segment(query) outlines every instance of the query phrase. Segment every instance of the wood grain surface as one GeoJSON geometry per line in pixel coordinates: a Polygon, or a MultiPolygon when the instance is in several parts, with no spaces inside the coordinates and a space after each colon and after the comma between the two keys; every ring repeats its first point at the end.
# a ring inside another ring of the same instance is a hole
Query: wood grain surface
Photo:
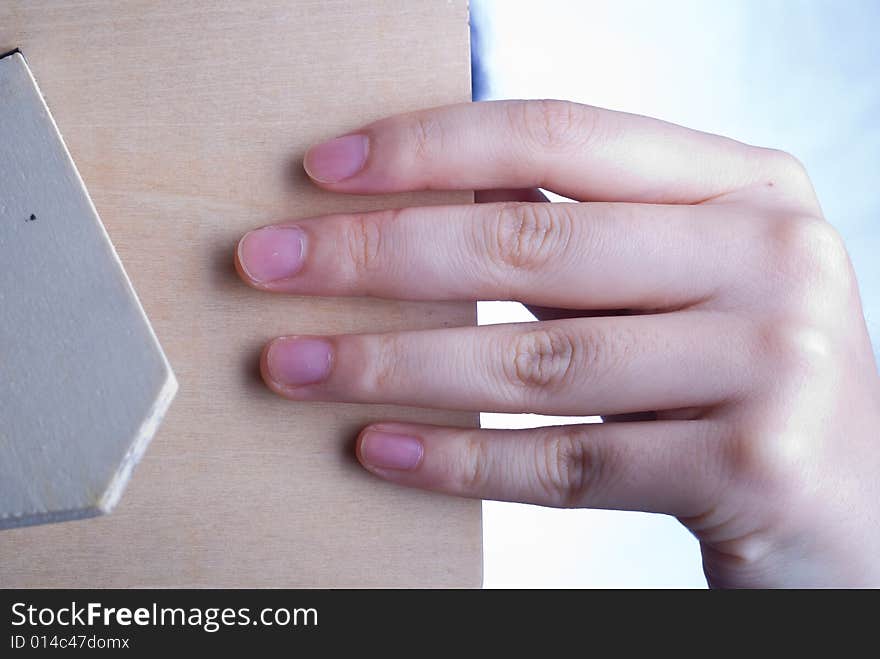
{"type": "Polygon", "coordinates": [[[472,426],[476,415],[430,410],[283,401],[264,388],[257,375],[257,356],[263,341],[278,334],[374,331],[474,324],[475,305],[405,303],[367,299],[312,299],[275,296],[248,289],[235,275],[231,259],[237,238],[251,228],[278,220],[332,212],[471,200],[470,194],[429,193],[378,198],[337,196],[311,187],[300,170],[306,146],[387,114],[469,99],[467,2],[357,1],[102,1],[0,0],[0,51],[22,48],[180,382],[180,393],[115,513],[105,518],[0,532],[0,587],[217,587],[478,586],[481,572],[480,503],[406,490],[377,480],[357,466],[351,446],[358,429],[379,417],[472,426]]]}

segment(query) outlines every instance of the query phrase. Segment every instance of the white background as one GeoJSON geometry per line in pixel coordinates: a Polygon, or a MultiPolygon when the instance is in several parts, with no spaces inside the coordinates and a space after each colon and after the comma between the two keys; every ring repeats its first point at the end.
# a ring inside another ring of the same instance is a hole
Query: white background
{"type": "MultiPolygon", "coordinates": [[[[859,276],[864,305],[876,352],[880,353],[880,81],[880,3],[876,0],[620,0],[520,2],[513,0],[471,0],[472,22],[478,29],[474,46],[489,81],[482,98],[561,98],[653,116],[752,143],[784,149],[798,156],[809,169],[826,213],[846,239],[859,276]]],[[[673,518],[635,513],[581,510],[554,510],[488,501],[484,505],[484,570],[486,587],[705,587],[697,542],[673,518]]],[[[522,307],[514,303],[480,303],[481,323],[534,320],[522,307]]],[[[484,414],[484,427],[520,427],[562,422],[540,417],[484,414]]]]}

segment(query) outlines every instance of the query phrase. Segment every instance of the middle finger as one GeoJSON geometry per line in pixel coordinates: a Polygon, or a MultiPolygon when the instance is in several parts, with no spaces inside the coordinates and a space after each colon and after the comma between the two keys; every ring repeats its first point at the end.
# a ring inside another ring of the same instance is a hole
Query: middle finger
{"type": "Polygon", "coordinates": [[[712,298],[718,290],[736,285],[728,276],[732,242],[749,236],[737,211],[730,204],[708,207],[614,203],[492,203],[463,206],[415,208],[353,215],[334,215],[258,229],[246,235],[239,243],[236,260],[239,273],[250,285],[265,290],[303,295],[343,295],[425,300],[516,300],[537,305],[575,309],[679,309],[712,298]]]}

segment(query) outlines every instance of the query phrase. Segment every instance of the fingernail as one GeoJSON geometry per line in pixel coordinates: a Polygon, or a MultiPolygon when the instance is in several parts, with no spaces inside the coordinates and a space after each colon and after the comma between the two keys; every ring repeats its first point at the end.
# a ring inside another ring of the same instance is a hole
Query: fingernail
{"type": "Polygon", "coordinates": [[[266,283],[290,277],[296,274],[303,266],[305,247],[305,234],[301,229],[294,227],[268,227],[250,232],[241,239],[238,248],[239,261],[246,275],[252,280],[259,283],[266,283]]]}
{"type": "Polygon", "coordinates": [[[318,383],[324,380],[330,373],[332,354],[332,348],[329,342],[321,339],[305,338],[284,338],[275,340],[270,346],[267,355],[267,363],[269,375],[273,381],[285,386],[301,386],[318,383]]]}
{"type": "Polygon", "coordinates": [[[355,134],[337,138],[312,147],[307,152],[304,159],[304,167],[308,175],[314,180],[324,183],[336,183],[351,177],[361,170],[366,162],[368,151],[368,138],[364,135],[355,134]]]}
{"type": "Polygon", "coordinates": [[[401,470],[413,470],[420,464],[424,452],[422,442],[415,437],[378,431],[367,431],[361,440],[360,451],[363,460],[373,466],[379,468],[401,470]]]}

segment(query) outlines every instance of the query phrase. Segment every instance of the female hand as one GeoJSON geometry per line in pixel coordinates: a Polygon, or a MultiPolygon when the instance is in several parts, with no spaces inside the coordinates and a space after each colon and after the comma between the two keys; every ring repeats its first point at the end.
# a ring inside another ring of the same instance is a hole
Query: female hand
{"type": "Polygon", "coordinates": [[[282,337],[268,344],[261,360],[264,379],[274,391],[293,400],[333,400],[556,415],[605,415],[607,423],[512,431],[450,428],[387,422],[369,425],[358,438],[358,458],[370,472],[395,483],[465,496],[559,506],[652,511],[674,515],[700,539],[707,579],[712,586],[880,585],[880,381],[860,306],[857,285],[842,241],[824,218],[804,168],[792,156],[637,116],[559,101],[468,103],[388,118],[309,150],[304,167],[317,185],[336,192],[366,194],[431,189],[479,190],[484,198],[521,200],[302,219],[251,232],[238,244],[237,265],[243,279],[259,289],[299,295],[363,295],[414,300],[517,300],[543,308],[545,322],[364,335],[282,337]],[[583,203],[536,202],[538,186],[583,203]]]}

